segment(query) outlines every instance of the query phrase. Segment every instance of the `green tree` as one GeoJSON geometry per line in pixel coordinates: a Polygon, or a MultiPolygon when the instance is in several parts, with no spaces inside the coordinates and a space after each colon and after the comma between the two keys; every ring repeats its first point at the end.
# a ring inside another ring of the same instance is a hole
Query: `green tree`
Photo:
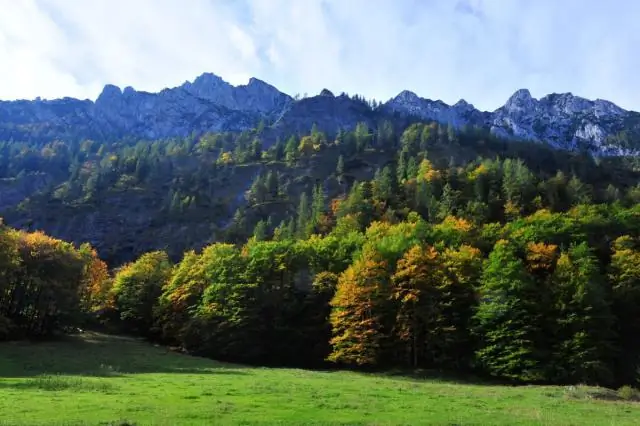
{"type": "Polygon", "coordinates": [[[499,377],[520,380],[535,380],[544,378],[545,358],[543,352],[544,344],[540,340],[543,334],[542,319],[539,312],[540,306],[535,302],[538,295],[538,289],[533,279],[528,273],[522,260],[518,258],[514,246],[504,240],[499,240],[487,260],[483,270],[480,289],[480,302],[474,317],[475,329],[478,345],[475,355],[477,364],[489,374],[499,377]]]}
{"type": "Polygon", "coordinates": [[[552,363],[557,375],[556,380],[563,382],[597,384],[612,384],[611,364],[613,352],[613,317],[610,310],[608,297],[597,261],[585,242],[570,248],[568,252],[561,254],[552,277],[556,294],[555,316],[557,319],[555,343],[552,363]]]}
{"type": "Polygon", "coordinates": [[[297,234],[299,238],[304,238],[308,236],[309,232],[309,226],[311,219],[311,213],[312,213],[307,193],[303,192],[300,196],[297,212],[297,221],[296,226],[297,234]]]}
{"type": "Polygon", "coordinates": [[[638,241],[627,235],[616,238],[613,244],[613,253],[609,269],[609,280],[612,286],[613,294],[613,311],[617,317],[617,339],[619,350],[616,375],[619,382],[633,385],[636,378],[638,368],[640,368],[640,342],[636,336],[640,336],[640,312],[638,308],[640,304],[640,253],[638,241]]]}
{"type": "Polygon", "coordinates": [[[162,292],[163,286],[171,276],[172,266],[166,253],[162,251],[157,251],[144,254],[134,262],[125,266],[116,273],[112,290],[114,305],[122,321],[131,329],[143,334],[147,334],[151,331],[154,321],[154,309],[162,292]]]}
{"type": "Polygon", "coordinates": [[[263,220],[259,220],[261,221],[258,221],[254,229],[253,234],[253,238],[257,241],[263,241],[267,239],[267,232],[268,234],[267,223],[263,220]]]}

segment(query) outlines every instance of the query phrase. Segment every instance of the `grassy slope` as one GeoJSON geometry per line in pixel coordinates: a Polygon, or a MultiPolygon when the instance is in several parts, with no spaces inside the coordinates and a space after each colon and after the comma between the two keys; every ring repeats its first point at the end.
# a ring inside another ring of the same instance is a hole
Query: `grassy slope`
{"type": "Polygon", "coordinates": [[[503,387],[442,381],[428,381],[344,372],[318,372],[290,369],[249,368],[182,355],[132,339],[85,332],[81,337],[71,337],[63,341],[47,343],[0,343],[0,424],[20,425],[53,424],[96,424],[127,420],[139,424],[253,424],[258,423],[355,424],[639,424],[640,404],[571,398],[562,387],[503,387]]]}

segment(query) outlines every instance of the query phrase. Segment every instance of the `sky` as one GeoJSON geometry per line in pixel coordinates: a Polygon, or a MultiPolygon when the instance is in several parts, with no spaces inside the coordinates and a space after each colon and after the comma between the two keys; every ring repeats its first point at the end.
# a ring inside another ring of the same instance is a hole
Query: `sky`
{"type": "Polygon", "coordinates": [[[451,104],[463,98],[484,111],[499,108],[517,89],[528,88],[534,97],[566,92],[592,99],[605,98],[627,109],[640,110],[640,1],[633,0],[0,0],[0,100],[70,97],[95,99],[106,83],[148,91],[177,86],[205,72],[213,72],[232,84],[246,84],[250,77],[260,78],[290,95],[317,94],[325,87],[336,93],[345,92],[385,101],[406,89],[430,99],[440,99],[451,104]]]}

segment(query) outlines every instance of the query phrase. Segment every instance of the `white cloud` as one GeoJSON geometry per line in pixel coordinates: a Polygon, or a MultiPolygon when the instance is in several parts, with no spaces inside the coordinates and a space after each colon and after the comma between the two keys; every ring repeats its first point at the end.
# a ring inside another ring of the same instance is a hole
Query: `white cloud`
{"type": "Polygon", "coordinates": [[[640,83],[636,77],[640,59],[636,53],[640,40],[636,19],[640,14],[640,2],[579,0],[188,0],[0,0],[0,99],[71,96],[95,98],[106,82],[151,91],[179,84],[208,70],[235,84],[244,83],[252,75],[267,81],[289,93],[318,93],[324,86],[335,92],[359,93],[385,100],[406,88],[424,96],[452,103],[462,97],[484,109],[498,108],[516,88],[528,87],[535,96],[567,91],[590,98],[607,98],[627,108],[640,109],[640,83]]]}

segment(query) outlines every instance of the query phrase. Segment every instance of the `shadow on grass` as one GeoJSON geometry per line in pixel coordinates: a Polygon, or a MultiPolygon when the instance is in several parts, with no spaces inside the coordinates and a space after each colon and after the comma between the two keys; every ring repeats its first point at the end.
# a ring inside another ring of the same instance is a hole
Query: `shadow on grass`
{"type": "Polygon", "coordinates": [[[511,381],[500,380],[493,377],[480,376],[471,372],[458,372],[424,369],[417,370],[393,370],[380,372],[376,372],[377,375],[396,378],[400,378],[406,380],[419,382],[426,381],[465,385],[492,386],[500,385],[501,386],[516,386],[519,384],[511,381]]]}
{"type": "Polygon", "coordinates": [[[67,336],[55,341],[39,342],[9,342],[0,344],[0,378],[19,378],[43,376],[70,375],[101,377],[115,377],[132,374],[159,373],[182,374],[214,374],[245,375],[251,373],[242,366],[216,362],[208,359],[180,354],[165,347],[150,344],[141,339],[90,332],[86,332],[78,335],[67,336]]]}
{"type": "Polygon", "coordinates": [[[27,381],[14,382],[6,381],[0,382],[0,389],[27,390],[60,391],[91,392],[108,393],[112,392],[115,388],[111,383],[103,381],[97,381],[75,376],[42,375],[27,379],[27,381]]]}

